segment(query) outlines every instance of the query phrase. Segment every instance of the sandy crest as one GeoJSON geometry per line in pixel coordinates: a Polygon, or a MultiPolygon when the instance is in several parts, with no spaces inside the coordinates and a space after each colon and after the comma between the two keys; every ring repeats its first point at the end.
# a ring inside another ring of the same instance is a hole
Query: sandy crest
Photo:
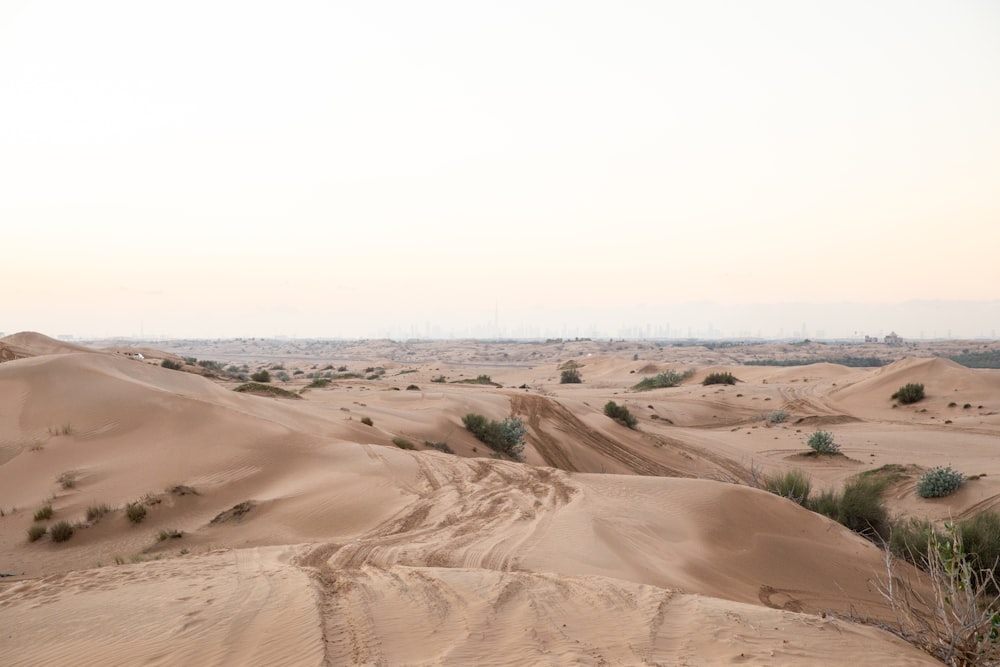
{"type": "MultiPolygon", "coordinates": [[[[763,491],[713,480],[672,477],[700,470],[737,475],[743,453],[759,454],[776,468],[803,436],[792,427],[760,427],[762,406],[794,409],[796,419],[827,419],[856,450],[870,433],[913,428],[905,422],[871,424],[844,412],[855,394],[836,395],[834,384],[881,397],[886,387],[863,388],[870,371],[830,367],[739,371],[743,383],[734,387],[685,386],[640,394],[589,386],[544,388],[545,393],[464,385],[427,386],[416,374],[401,376],[397,392],[376,383],[342,383],[293,401],[242,395],[205,378],[114,355],[76,352],[25,358],[0,365],[0,504],[0,573],[17,575],[0,581],[0,664],[554,664],[936,664],[920,652],[881,631],[820,615],[832,611],[886,614],[868,580],[882,570],[881,551],[837,524],[763,491]],[[475,442],[459,425],[471,410],[499,418],[520,410],[531,424],[527,460],[542,464],[558,458],[576,472],[476,457],[475,442]],[[33,512],[47,502],[59,519],[79,524],[70,542],[26,541],[33,512]],[[611,395],[641,411],[641,431],[630,431],[602,416],[600,408],[611,395]],[[393,436],[434,440],[443,432],[463,456],[391,447],[393,436]],[[137,526],[125,519],[122,506],[141,500],[149,515],[137,526]],[[86,508],[104,501],[113,509],[98,521],[85,521],[86,508]],[[75,473],[75,484],[65,488],[56,481],[66,471],[75,473]],[[593,473],[608,463],[631,475],[593,473]],[[179,538],[157,538],[166,529],[182,532],[179,538]],[[417,379],[426,389],[405,390],[417,379]]],[[[606,382],[635,382],[634,362],[594,359],[606,382]]],[[[812,469],[834,477],[870,464],[847,459],[835,469],[820,461],[812,469]]],[[[558,377],[551,366],[536,372],[558,377]]]]}

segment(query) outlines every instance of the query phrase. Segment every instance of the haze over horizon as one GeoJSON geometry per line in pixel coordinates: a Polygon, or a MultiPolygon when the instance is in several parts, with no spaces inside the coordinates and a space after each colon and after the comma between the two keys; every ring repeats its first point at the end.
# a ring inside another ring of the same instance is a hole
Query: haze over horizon
{"type": "Polygon", "coordinates": [[[0,215],[3,224],[4,331],[36,330],[50,335],[214,337],[292,335],[302,337],[599,336],[813,336],[991,337],[1000,329],[1000,197],[1000,6],[992,2],[684,3],[680,2],[336,3],[179,2],[164,6],[121,1],[4,3],[0,13],[0,215]]]}

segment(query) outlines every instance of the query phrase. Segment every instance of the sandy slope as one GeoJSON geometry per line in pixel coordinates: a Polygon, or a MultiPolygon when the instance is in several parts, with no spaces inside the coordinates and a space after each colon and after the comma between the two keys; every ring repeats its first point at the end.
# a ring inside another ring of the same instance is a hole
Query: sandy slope
{"type": "Polygon", "coordinates": [[[641,393],[628,392],[643,364],[610,358],[587,361],[596,382],[560,387],[555,367],[507,370],[505,383],[528,377],[531,390],[429,384],[440,364],[380,382],[341,382],[293,401],[243,395],[211,380],[114,355],[67,351],[0,363],[0,573],[16,575],[0,581],[0,664],[136,664],[601,664],[934,664],[884,632],[817,615],[828,610],[884,614],[868,581],[882,566],[877,548],[839,525],[765,492],[717,480],[745,478],[748,459],[771,469],[799,466],[829,483],[899,457],[923,465],[934,460],[938,440],[963,437],[963,464],[991,473],[950,498],[926,507],[904,485],[895,490],[898,506],[943,512],[988,506],[996,500],[996,423],[931,427],[885,402],[883,393],[910,377],[927,377],[934,398],[946,386],[962,399],[978,395],[988,413],[998,399],[994,375],[916,362],[874,372],[827,365],[792,369],[729,367],[742,381],[734,387],[702,387],[697,376],[680,387],[641,393]],[[485,448],[461,429],[461,416],[472,410],[496,418],[521,413],[530,427],[527,465],[482,458],[485,448]],[[807,432],[818,424],[836,430],[849,456],[831,462],[795,459],[807,432]],[[65,544],[25,539],[34,511],[49,501],[58,519],[81,523],[65,544]],[[626,402],[640,417],[640,431],[625,430],[599,413],[608,398],[626,402]],[[460,456],[390,446],[400,435],[416,442],[446,440],[460,456]],[[120,508],[139,499],[148,509],[147,519],[132,526],[120,508]],[[760,415],[779,407],[792,413],[787,424],[768,428],[760,415]],[[101,502],[116,509],[96,522],[85,522],[86,509],[101,502]],[[183,537],[158,540],[160,530],[179,530],[183,537]],[[69,471],[76,482],[66,489],[56,479],[69,471]]]}

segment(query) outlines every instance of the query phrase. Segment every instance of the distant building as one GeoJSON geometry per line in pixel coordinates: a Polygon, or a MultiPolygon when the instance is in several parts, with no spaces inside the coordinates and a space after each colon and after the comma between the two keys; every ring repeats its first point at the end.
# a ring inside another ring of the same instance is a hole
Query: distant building
{"type": "Polygon", "coordinates": [[[893,331],[889,335],[885,336],[884,341],[886,345],[893,346],[901,346],[904,340],[893,331]]]}
{"type": "Polygon", "coordinates": [[[866,343],[878,343],[879,341],[878,337],[876,336],[870,336],[866,335],[864,339],[866,343]]]}

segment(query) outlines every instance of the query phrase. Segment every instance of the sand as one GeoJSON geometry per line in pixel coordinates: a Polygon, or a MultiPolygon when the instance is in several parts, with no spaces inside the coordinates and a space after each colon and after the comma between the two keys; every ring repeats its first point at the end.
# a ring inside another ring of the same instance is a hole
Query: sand
{"type": "Polygon", "coordinates": [[[25,332],[0,339],[15,354],[0,367],[0,575],[0,621],[0,664],[574,665],[579,664],[937,664],[932,658],[880,628],[850,621],[861,616],[890,618],[871,580],[883,571],[878,547],[826,518],[751,486],[755,474],[802,468],[819,488],[834,488],[859,471],[900,463],[912,471],[888,493],[893,512],[938,519],[969,515],[1000,503],[1000,372],[968,369],[943,359],[908,357],[875,370],[824,363],[786,368],[742,366],[737,352],[581,341],[546,345],[457,343],[399,345],[382,341],[337,346],[291,342],[267,350],[243,343],[84,347],[25,332]],[[239,366],[281,362],[300,401],[237,393],[234,381],[209,377],[200,365],[173,372],[158,363],[191,355],[239,366]],[[471,411],[496,419],[518,414],[529,427],[523,463],[496,459],[462,427],[462,417],[471,411]],[[946,499],[922,500],[913,491],[920,470],[945,463],[977,478],[946,499]],[[77,527],[68,542],[26,539],[35,512],[48,503],[54,512],[47,526],[64,519],[77,527]],[[691,368],[695,374],[677,387],[638,393],[628,389],[646,374],[691,368]],[[834,432],[844,456],[822,459],[805,457],[805,440],[816,427],[834,432]],[[892,407],[891,392],[906,382],[924,382],[929,397],[916,405],[892,407]],[[308,390],[308,374],[343,365],[362,375],[308,390]],[[602,415],[607,400],[623,403],[639,418],[639,430],[628,430],[602,415]],[[584,384],[560,385],[559,368],[570,357],[578,362],[584,384]],[[737,385],[701,386],[709,372],[733,372],[737,385]],[[123,508],[138,501],[147,511],[140,524],[129,521],[123,508]],[[501,387],[450,382],[487,374],[501,387]],[[776,409],[790,413],[781,425],[765,419],[776,409]],[[103,504],[111,511],[88,521],[88,509],[103,504]],[[367,368],[385,369],[370,381],[367,368]],[[446,442],[448,454],[428,445],[446,442]]]}

